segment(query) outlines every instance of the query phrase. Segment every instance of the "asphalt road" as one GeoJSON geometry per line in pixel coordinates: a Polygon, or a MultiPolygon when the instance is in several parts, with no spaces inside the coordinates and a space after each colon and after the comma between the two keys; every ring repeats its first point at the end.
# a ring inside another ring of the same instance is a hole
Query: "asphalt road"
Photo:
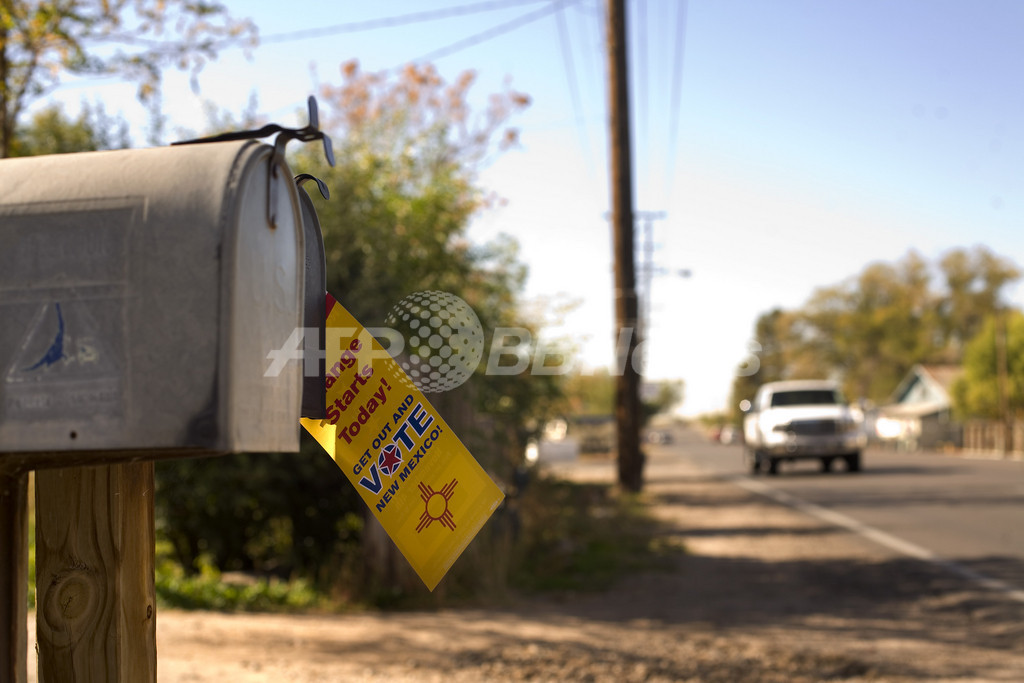
{"type": "Polygon", "coordinates": [[[742,462],[742,446],[712,443],[695,431],[679,429],[672,443],[659,446],[659,462],[676,457],[736,484],[828,522],[851,529],[896,552],[939,564],[972,580],[1007,593],[1024,603],[1024,462],[926,452],[907,453],[872,447],[864,455],[861,473],[846,473],[838,462],[831,473],[821,473],[818,461],[785,463],[777,476],[749,476],[742,462]]]}

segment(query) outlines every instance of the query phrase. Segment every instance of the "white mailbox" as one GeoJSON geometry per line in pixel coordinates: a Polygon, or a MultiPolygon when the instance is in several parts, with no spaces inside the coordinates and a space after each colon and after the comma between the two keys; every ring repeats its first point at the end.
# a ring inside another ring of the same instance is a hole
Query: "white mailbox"
{"type": "Polygon", "coordinates": [[[115,458],[156,458],[239,451],[298,451],[304,364],[292,361],[277,376],[266,376],[269,352],[281,346],[304,321],[307,249],[301,195],[279,149],[250,139],[149,149],[114,151],[0,160],[0,461],[20,459],[29,466],[76,465],[115,458]]]}

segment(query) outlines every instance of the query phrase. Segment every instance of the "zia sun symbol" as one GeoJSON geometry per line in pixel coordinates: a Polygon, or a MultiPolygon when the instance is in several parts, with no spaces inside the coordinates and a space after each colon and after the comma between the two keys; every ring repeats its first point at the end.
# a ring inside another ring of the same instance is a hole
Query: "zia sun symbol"
{"type": "Polygon", "coordinates": [[[438,521],[449,530],[454,531],[456,526],[448,505],[458,481],[454,479],[439,491],[435,491],[431,486],[421,482],[418,486],[421,498],[424,502],[425,509],[416,528],[417,533],[430,526],[431,522],[438,521]]]}

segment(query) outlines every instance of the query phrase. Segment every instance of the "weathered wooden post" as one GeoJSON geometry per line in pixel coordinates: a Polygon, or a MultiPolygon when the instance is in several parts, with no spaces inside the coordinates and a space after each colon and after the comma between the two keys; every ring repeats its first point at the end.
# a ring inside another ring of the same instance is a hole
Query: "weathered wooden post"
{"type": "Polygon", "coordinates": [[[323,339],[325,300],[323,245],[314,207],[285,162],[284,147],[289,139],[322,140],[331,163],[330,141],[318,130],[315,103],[310,97],[310,126],[294,130],[275,126],[182,146],[0,160],[0,399],[0,682],[26,680],[27,473],[36,469],[37,631],[41,683],[156,681],[153,495],[153,460],[241,452],[298,452],[300,417],[324,417],[323,339]],[[251,140],[277,132],[274,146],[251,140]]]}
{"type": "Polygon", "coordinates": [[[156,680],[153,489],[153,462],[43,470],[36,475],[36,526],[37,628],[40,681],[104,681],[130,683],[156,680]]]}

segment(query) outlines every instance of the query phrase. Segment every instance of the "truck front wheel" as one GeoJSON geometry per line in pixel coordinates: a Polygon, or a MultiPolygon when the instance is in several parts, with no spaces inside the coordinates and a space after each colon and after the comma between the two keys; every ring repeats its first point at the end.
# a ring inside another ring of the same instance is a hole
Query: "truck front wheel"
{"type": "Polygon", "coordinates": [[[861,452],[855,453],[845,457],[848,472],[859,472],[861,469],[861,452]]]}

